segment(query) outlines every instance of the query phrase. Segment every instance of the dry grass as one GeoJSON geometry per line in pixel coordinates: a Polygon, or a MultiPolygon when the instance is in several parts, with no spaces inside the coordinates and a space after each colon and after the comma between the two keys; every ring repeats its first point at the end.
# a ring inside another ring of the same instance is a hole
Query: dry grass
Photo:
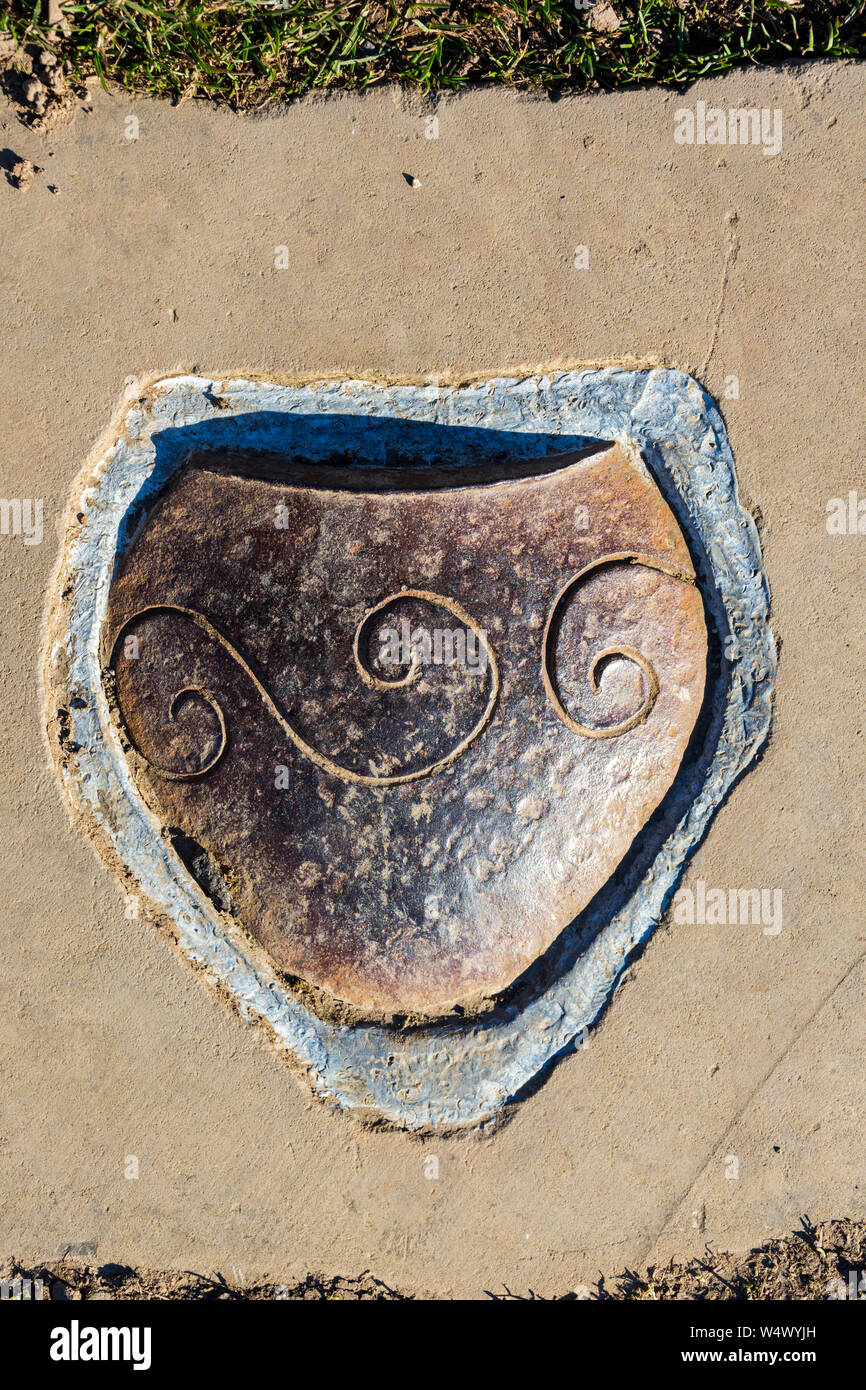
{"type": "MultiPolygon", "coordinates": [[[[571,1301],[581,1297],[602,1301],[736,1301],[866,1299],[866,1222],[847,1220],[825,1221],[814,1225],[804,1218],[799,1231],[737,1256],[707,1250],[702,1258],[650,1267],[641,1272],[626,1270],[610,1279],[603,1277],[590,1289],[564,1292],[553,1301],[571,1301]]],[[[117,1265],[89,1266],[67,1258],[41,1266],[25,1266],[13,1260],[0,1267],[0,1279],[42,1279],[45,1296],[59,1301],[95,1299],[220,1301],[301,1300],[405,1300],[413,1296],[390,1287],[366,1271],[355,1277],[309,1275],[302,1283],[289,1287],[270,1283],[240,1284],[217,1274],[212,1277],[188,1271],[147,1272],[117,1265]]],[[[493,1301],[537,1301],[533,1292],[517,1293],[505,1288],[485,1293],[493,1301]]]]}

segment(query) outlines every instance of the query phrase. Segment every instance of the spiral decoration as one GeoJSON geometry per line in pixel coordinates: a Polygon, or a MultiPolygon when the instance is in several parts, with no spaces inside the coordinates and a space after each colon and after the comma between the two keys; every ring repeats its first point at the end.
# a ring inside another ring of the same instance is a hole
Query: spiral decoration
{"type": "Polygon", "coordinates": [[[589,726],[575,719],[567,712],[559,695],[553,671],[553,646],[559,616],[566,600],[587,577],[602,567],[618,563],[627,563],[655,570],[686,583],[694,584],[694,577],[681,568],[645,554],[629,552],[617,552],[597,559],[569,578],[558,592],[548,615],[543,637],[541,671],[543,685],[549,702],[560,721],[573,732],[583,737],[596,740],[616,738],[645,721],[655,704],[660,688],[658,676],[651,662],[632,646],[608,646],[595,655],[589,669],[589,682],[594,695],[599,692],[599,668],[603,662],[617,657],[626,660],[639,667],[643,678],[643,697],[639,708],[627,719],[609,726],[589,726]]]}
{"type": "MultiPolygon", "coordinates": [[[[386,608],[403,599],[421,600],[445,609],[473,632],[479,645],[485,652],[490,674],[490,689],[485,709],[471,731],[442,758],[415,771],[392,775],[365,774],[343,766],[310,745],[292,725],[284,712],[234,642],[207,617],[196,610],[173,604],[150,605],[139,610],[123,623],[113,642],[109,664],[114,668],[119,648],[130,627],[144,619],[168,615],[177,616],[195,624],[226,651],[250,680],[264,703],[297,749],[320,768],[347,783],[369,786],[392,786],[412,782],[441,772],[455,762],[475,740],[490,721],[499,695],[500,681],[498,662],[485,633],[455,600],[424,590],[404,589],[389,596],[367,612],[356,629],[353,645],[353,656],[358,673],[369,687],[383,691],[405,688],[416,681],[420,673],[420,665],[414,660],[406,676],[391,680],[379,677],[363,663],[361,644],[375,618],[386,608]]],[[[170,771],[145,760],[161,777],[174,780],[194,780],[208,775],[219,763],[228,745],[228,728],[225,715],[214,693],[198,686],[185,686],[172,698],[168,717],[173,723],[181,703],[196,698],[205,701],[218,717],[220,732],[219,745],[202,768],[191,771],[170,771]]]]}

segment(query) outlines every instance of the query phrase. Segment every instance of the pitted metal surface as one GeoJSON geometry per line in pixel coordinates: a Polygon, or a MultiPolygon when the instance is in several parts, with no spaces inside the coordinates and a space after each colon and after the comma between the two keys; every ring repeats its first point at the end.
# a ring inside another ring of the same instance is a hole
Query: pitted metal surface
{"type": "Polygon", "coordinates": [[[191,461],[150,509],[123,557],[109,600],[106,651],[137,777],[159,819],[202,848],[218,871],[233,912],[279,968],[363,1010],[432,1015],[473,996],[497,994],[523,973],[602,887],[672,783],[702,705],[707,633],[689,552],[675,519],[638,457],[615,444],[541,475],[461,487],[356,490],[297,482],[297,468],[256,477],[256,461],[211,456],[191,461]]]}

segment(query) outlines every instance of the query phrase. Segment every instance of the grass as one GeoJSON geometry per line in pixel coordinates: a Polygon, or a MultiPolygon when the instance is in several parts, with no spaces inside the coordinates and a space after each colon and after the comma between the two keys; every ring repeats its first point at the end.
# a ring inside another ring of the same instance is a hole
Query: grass
{"type": "Polygon", "coordinates": [[[429,90],[454,90],[477,81],[556,91],[625,87],[648,81],[681,87],[697,78],[738,67],[811,57],[863,57],[866,52],[865,1],[805,0],[791,5],[777,0],[613,0],[621,24],[615,33],[596,32],[581,0],[485,4],[311,3],[300,0],[171,0],[161,5],[142,0],[63,4],[67,35],[47,29],[43,0],[0,0],[0,32],[10,31],[21,43],[46,47],[61,57],[74,81],[93,75],[135,90],[177,99],[205,98],[249,109],[328,88],[362,88],[390,80],[429,90]]]}

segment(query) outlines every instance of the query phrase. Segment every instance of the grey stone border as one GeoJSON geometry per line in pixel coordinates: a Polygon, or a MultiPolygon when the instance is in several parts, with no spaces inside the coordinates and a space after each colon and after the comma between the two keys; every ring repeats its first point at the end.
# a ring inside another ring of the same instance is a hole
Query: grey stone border
{"type": "Polygon", "coordinates": [[[58,701],[70,711],[58,752],[59,771],[71,800],[100,832],[158,912],[170,923],[185,954],[228,992],[242,1016],[268,1024],[277,1045],[292,1055],[318,1095],[347,1109],[364,1108],[406,1129],[445,1129],[488,1121],[595,1021],[612,993],[631,952],[656,926],[688,859],[729,790],[757,753],[769,732],[776,654],[769,622],[769,595],[754,522],[738,501],[734,463],[720,415],[698,383],[679,371],[606,368],[525,380],[501,378],[453,389],[346,382],[296,386],[184,376],[163,379],[127,406],[117,433],[78,492],[78,521],[70,527],[60,567],[46,668],[52,715],[58,701]],[[184,458],[183,428],[209,421],[219,448],[221,423],[247,414],[268,421],[261,429],[250,419],[249,446],[275,449],[285,442],[298,415],[358,417],[359,439],[370,416],[514,431],[518,436],[544,432],[622,440],[641,452],[706,565],[701,587],[714,586],[718,638],[725,641],[726,679],[717,714],[715,751],[679,820],[629,900],[611,915],[603,893],[587,910],[589,943],[584,953],[535,998],[489,1021],[400,1032],[372,1026],[352,1028],[322,1021],[276,979],[266,959],[206,900],[161,834],[159,824],[135,788],[109,712],[100,672],[99,639],[124,518],[133,501],[158,490],[184,458]],[[155,480],[156,438],[167,429],[176,443],[169,471],[155,480]]]}

